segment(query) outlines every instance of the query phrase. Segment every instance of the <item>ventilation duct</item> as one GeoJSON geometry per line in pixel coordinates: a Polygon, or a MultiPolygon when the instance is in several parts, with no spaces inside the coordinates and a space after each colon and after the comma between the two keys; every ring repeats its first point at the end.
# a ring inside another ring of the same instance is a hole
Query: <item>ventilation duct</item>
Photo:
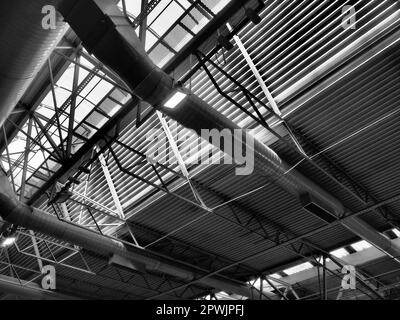
{"type": "MultiPolygon", "coordinates": [[[[81,39],[86,49],[118,74],[129,86],[138,97],[146,101],[181,124],[200,133],[201,129],[238,129],[238,126],[194,95],[189,95],[174,109],[163,108],[163,103],[176,91],[176,85],[173,79],[154,65],[144,51],[132,27],[116,6],[118,1],[114,0],[80,1],[76,0],[53,1],[47,3],[56,5],[66,20],[81,39]]],[[[144,265],[147,271],[159,272],[171,275],[186,281],[195,279],[197,275],[196,271],[173,262],[168,258],[140,248],[126,248],[123,243],[104,237],[94,232],[60,221],[55,217],[25,205],[17,201],[12,191],[7,178],[2,171],[0,179],[0,215],[7,221],[78,245],[93,251],[110,257],[114,255],[123,257],[138,265],[144,265]]],[[[331,208],[337,217],[349,211],[334,197],[296,170],[289,171],[289,166],[270,149],[259,141],[255,141],[254,147],[255,167],[266,175],[276,184],[297,197],[304,194],[308,194],[325,208],[331,208]]],[[[28,6],[26,1],[18,0],[1,12],[8,12],[12,9],[19,13],[17,18],[13,20],[6,19],[10,28],[23,28],[25,32],[39,31],[29,35],[33,42],[26,59],[19,60],[19,68],[17,73],[28,78],[32,75],[32,56],[46,58],[53,44],[49,39],[48,33],[37,29],[39,24],[32,26],[29,19],[23,20],[20,16],[40,13],[42,1],[30,1],[28,6]]],[[[400,256],[400,249],[387,244],[387,239],[358,218],[354,218],[343,225],[392,257],[400,256]]],[[[253,297],[254,289],[246,285],[230,281],[220,276],[213,276],[198,282],[204,285],[248,297],[253,297]]],[[[2,95],[8,99],[18,99],[17,91],[24,92],[18,82],[14,87],[2,95]]],[[[27,36],[19,38],[13,38],[14,46],[26,50],[27,36]]],[[[1,105],[2,121],[11,107],[1,105]]],[[[249,140],[247,134],[243,133],[241,144],[249,140]]],[[[3,35],[3,43],[7,43],[11,37],[3,35]]],[[[7,61],[8,57],[1,56],[1,61],[7,61]]]]}
{"type": "Polygon", "coordinates": [[[304,194],[300,195],[300,201],[302,205],[305,210],[311,213],[328,223],[331,223],[336,220],[336,216],[333,210],[329,208],[324,207],[324,205],[320,203],[318,203],[318,200],[315,200],[312,195],[308,194],[304,194]]]}
{"type": "MultiPolygon", "coordinates": [[[[0,127],[12,110],[17,104],[30,84],[44,64],[52,51],[66,31],[68,27],[61,22],[61,18],[57,19],[58,28],[54,30],[50,29],[45,31],[42,27],[42,18],[43,20],[42,8],[49,3],[45,0],[25,1],[0,1],[0,19],[2,26],[0,29],[0,41],[1,45],[0,56],[0,127]]],[[[53,0],[55,5],[59,4],[60,0],[53,0]]]]}

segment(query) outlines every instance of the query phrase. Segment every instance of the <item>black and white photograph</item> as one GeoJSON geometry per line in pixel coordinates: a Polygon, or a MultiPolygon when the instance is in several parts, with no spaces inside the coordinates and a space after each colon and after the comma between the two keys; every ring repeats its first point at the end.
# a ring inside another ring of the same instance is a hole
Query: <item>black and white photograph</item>
{"type": "Polygon", "coordinates": [[[400,1],[385,0],[1,0],[0,11],[0,307],[24,310],[25,302],[41,308],[55,307],[58,311],[90,306],[100,312],[119,309],[118,304],[136,319],[264,319],[271,309],[309,313],[317,306],[338,311],[345,304],[351,308],[372,307],[400,299],[400,1]],[[72,304],[61,307],[55,300],[67,301],[72,304]]]}

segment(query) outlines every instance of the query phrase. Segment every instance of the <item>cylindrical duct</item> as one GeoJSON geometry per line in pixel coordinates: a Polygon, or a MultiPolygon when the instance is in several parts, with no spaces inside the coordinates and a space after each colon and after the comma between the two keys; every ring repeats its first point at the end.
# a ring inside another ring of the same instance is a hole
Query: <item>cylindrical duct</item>
{"type": "MultiPolygon", "coordinates": [[[[61,22],[62,18],[58,16],[56,29],[51,29],[45,30],[42,26],[42,19],[46,17],[42,12],[42,8],[50,2],[43,0],[26,1],[24,0],[9,0],[0,2],[0,19],[2,26],[0,29],[0,41],[1,45],[0,56],[0,127],[4,122],[10,113],[17,104],[28,87],[38,72],[42,67],[66,30],[66,25],[61,22]]],[[[60,0],[51,0],[56,5],[60,4],[60,0]]]]}

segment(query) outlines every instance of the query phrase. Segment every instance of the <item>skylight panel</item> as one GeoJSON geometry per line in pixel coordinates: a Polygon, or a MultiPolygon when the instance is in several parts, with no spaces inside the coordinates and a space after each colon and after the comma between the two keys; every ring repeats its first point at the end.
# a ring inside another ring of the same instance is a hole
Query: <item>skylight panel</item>
{"type": "Polygon", "coordinates": [[[25,137],[22,137],[20,133],[12,142],[10,142],[8,147],[10,154],[10,158],[12,159],[18,157],[18,153],[24,152],[26,144],[25,139],[25,137]]]}
{"type": "Polygon", "coordinates": [[[158,39],[157,38],[152,32],[148,31],[146,33],[146,39],[145,50],[147,51],[156,43],[158,39]]]}
{"type": "Polygon", "coordinates": [[[102,80],[89,92],[86,98],[87,99],[92,103],[95,105],[97,105],[113,87],[110,83],[102,80]]]}
{"type": "Polygon", "coordinates": [[[157,17],[167,6],[171,1],[169,0],[161,0],[157,5],[149,14],[147,17],[147,20],[149,26],[157,17]]]}
{"type": "Polygon", "coordinates": [[[349,255],[349,253],[346,249],[342,248],[335,250],[330,252],[330,254],[338,258],[341,258],[349,255]]]}
{"type": "Polygon", "coordinates": [[[273,273],[275,274],[271,274],[269,277],[277,279],[279,279],[283,277],[277,273],[273,273]]]}
{"type": "Polygon", "coordinates": [[[161,68],[173,57],[173,53],[167,49],[164,45],[160,44],[156,46],[154,50],[153,49],[149,55],[149,56],[156,65],[160,68],[161,68]]]}
{"type": "MultiPolygon", "coordinates": [[[[94,65],[90,62],[83,56],[81,56],[80,59],[79,64],[87,68],[92,69],[94,68],[94,65]]],[[[83,49],[84,53],[85,52],[89,57],[90,55],[87,51],[83,49]]],[[[80,73],[83,72],[84,68],[83,70],[80,70],[80,73]]],[[[86,72],[88,72],[87,70],[86,72]]]]}
{"type": "Polygon", "coordinates": [[[74,74],[74,68],[75,70],[74,64],[70,63],[69,63],[67,68],[65,72],[64,72],[56,83],[57,85],[65,87],[69,89],[70,91],[72,88],[72,86],[74,74]]]}
{"type": "Polygon", "coordinates": [[[203,3],[207,6],[216,14],[222,10],[231,0],[203,0],[203,3]]]}
{"type": "Polygon", "coordinates": [[[126,92],[116,88],[116,89],[112,90],[114,91],[110,94],[110,97],[119,102],[119,104],[123,105],[127,102],[128,102],[131,97],[131,95],[130,94],[126,92]]]}
{"type": "MultiPolygon", "coordinates": [[[[127,12],[131,13],[132,15],[137,16],[140,14],[141,8],[141,1],[135,0],[125,0],[125,3],[127,12]]],[[[121,9],[123,6],[122,1],[120,1],[118,5],[121,9]]]]}
{"type": "Polygon", "coordinates": [[[312,268],[314,266],[311,263],[307,262],[304,263],[284,270],[282,271],[288,275],[292,275],[299,272],[307,270],[312,268]]]}
{"type": "Polygon", "coordinates": [[[182,23],[186,25],[193,33],[197,33],[211,20],[202,13],[197,9],[195,8],[190,11],[190,15],[187,15],[182,21],[182,23]]]}
{"type": "Polygon", "coordinates": [[[94,106],[87,101],[82,99],[83,98],[79,98],[78,100],[77,98],[77,106],[75,110],[75,121],[80,122],[93,110],[94,106]]]}
{"type": "Polygon", "coordinates": [[[29,165],[33,167],[34,168],[38,168],[46,159],[44,157],[42,152],[37,152],[29,161],[29,165]]]}
{"type": "Polygon", "coordinates": [[[352,248],[358,252],[369,248],[373,246],[366,241],[364,240],[361,241],[360,241],[351,245],[352,248]]]}
{"type": "Polygon", "coordinates": [[[167,34],[164,41],[176,51],[178,51],[184,47],[184,46],[194,37],[190,34],[184,29],[179,25],[177,25],[167,34]]]}
{"type": "MultiPolygon", "coordinates": [[[[55,87],[56,99],[57,103],[57,107],[60,107],[66,100],[71,94],[71,92],[68,88],[61,86],[56,85],[55,87]]],[[[51,92],[50,94],[52,94],[51,92]]]]}
{"type": "Polygon", "coordinates": [[[99,105],[100,110],[101,110],[106,114],[111,117],[121,108],[121,105],[107,98],[99,105]]]}
{"type": "Polygon", "coordinates": [[[175,22],[183,13],[184,11],[181,6],[174,2],[172,2],[149,26],[157,33],[161,35],[163,35],[175,22]]]}
{"type": "Polygon", "coordinates": [[[55,114],[54,107],[44,104],[46,103],[41,103],[36,110],[36,112],[40,114],[49,119],[53,117],[55,114]]]}

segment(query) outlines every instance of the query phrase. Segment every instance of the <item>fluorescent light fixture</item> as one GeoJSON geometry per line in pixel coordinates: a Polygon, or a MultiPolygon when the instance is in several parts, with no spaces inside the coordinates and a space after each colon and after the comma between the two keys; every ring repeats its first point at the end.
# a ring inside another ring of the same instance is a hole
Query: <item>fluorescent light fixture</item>
{"type": "Polygon", "coordinates": [[[7,237],[2,240],[0,246],[4,248],[4,247],[8,247],[15,243],[16,239],[16,237],[10,236],[12,237],[7,237]]]}
{"type": "Polygon", "coordinates": [[[352,248],[358,252],[369,248],[373,246],[367,242],[368,241],[363,240],[361,241],[360,241],[351,245],[352,248]]]}
{"type": "Polygon", "coordinates": [[[180,91],[176,91],[164,104],[165,107],[172,109],[174,108],[182,102],[187,95],[184,93],[180,91]]]}
{"type": "Polygon", "coordinates": [[[291,268],[283,270],[283,272],[289,276],[302,271],[309,269],[310,269],[314,266],[311,263],[307,262],[302,264],[301,264],[291,268]]]}
{"type": "Polygon", "coordinates": [[[395,228],[395,229],[392,230],[395,235],[399,238],[400,238],[400,231],[399,230],[395,228]]]}

